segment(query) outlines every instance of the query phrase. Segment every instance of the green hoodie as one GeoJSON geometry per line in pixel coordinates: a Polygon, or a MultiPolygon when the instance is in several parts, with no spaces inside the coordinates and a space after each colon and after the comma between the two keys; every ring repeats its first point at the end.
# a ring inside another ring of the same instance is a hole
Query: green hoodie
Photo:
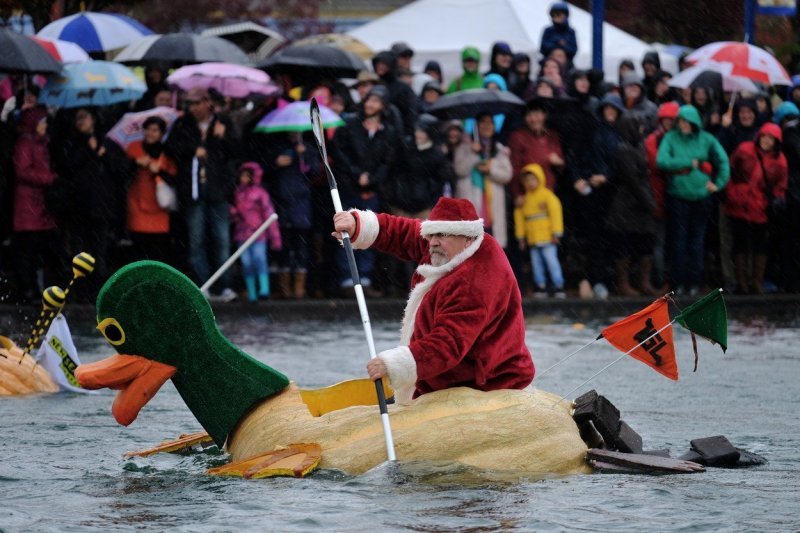
{"type": "MultiPolygon", "coordinates": [[[[464,74],[459,78],[452,81],[448,88],[448,93],[452,93],[467,89],[482,88],[483,86],[483,77],[479,72],[479,68],[475,72],[471,73],[464,70],[464,74]]],[[[473,59],[479,63],[480,61],[480,53],[478,49],[474,47],[466,47],[462,52],[462,66],[465,59],[473,59]]]]}
{"type": "Polygon", "coordinates": [[[659,147],[656,162],[659,168],[668,174],[667,194],[688,201],[698,201],[711,195],[706,186],[710,179],[721,190],[727,184],[730,174],[729,159],[722,146],[713,135],[703,130],[700,115],[693,105],[682,105],[677,118],[687,120],[693,127],[693,132],[688,135],[682,134],[677,125],[665,135],[659,147]],[[716,177],[701,170],[702,163],[710,163],[716,173],[716,177]],[[696,169],[693,164],[693,159],[699,161],[696,169]]]}

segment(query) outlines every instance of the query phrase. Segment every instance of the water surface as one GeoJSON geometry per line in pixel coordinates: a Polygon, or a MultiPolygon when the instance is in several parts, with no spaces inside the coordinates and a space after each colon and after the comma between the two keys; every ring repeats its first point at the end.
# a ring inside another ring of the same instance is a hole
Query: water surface
{"type": "MultiPolygon", "coordinates": [[[[299,480],[280,478],[251,481],[206,476],[205,469],[224,463],[227,458],[218,452],[122,459],[123,452],[144,448],[182,433],[201,429],[169,382],[127,429],[116,424],[109,412],[114,394],[107,390],[96,396],[60,394],[0,400],[0,529],[4,531],[99,531],[134,529],[182,531],[227,531],[250,530],[303,531],[409,530],[426,531],[567,530],[731,530],[797,531],[800,526],[795,507],[800,499],[800,425],[797,421],[800,363],[796,322],[751,317],[731,323],[728,354],[700,339],[699,371],[692,373],[693,358],[689,335],[675,331],[681,379],[673,383],[633,359],[625,358],[572,396],[594,387],[620,409],[623,419],[643,436],[645,449],[669,448],[674,456],[684,452],[693,438],[725,434],[736,446],[761,454],[771,462],[765,466],[741,470],[711,469],[702,474],[661,476],[602,474],[524,480],[447,464],[400,464],[396,469],[383,465],[357,478],[330,471],[299,480]]],[[[309,388],[362,376],[368,354],[359,320],[346,318],[344,323],[320,322],[269,323],[261,319],[223,319],[222,330],[240,347],[309,388]]],[[[528,322],[527,339],[540,372],[589,340],[613,318],[581,327],[562,317],[540,318],[528,322]]],[[[537,380],[537,386],[563,395],[621,354],[601,340],[537,380]]],[[[79,325],[75,340],[86,363],[112,354],[97,333],[79,325]]],[[[377,350],[393,347],[399,326],[389,322],[374,324],[377,350]]]]}

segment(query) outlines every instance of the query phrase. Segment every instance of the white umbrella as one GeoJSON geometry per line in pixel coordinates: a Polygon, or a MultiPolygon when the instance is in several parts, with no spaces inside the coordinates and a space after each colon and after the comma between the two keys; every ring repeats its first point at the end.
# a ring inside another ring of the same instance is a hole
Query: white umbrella
{"type": "Polygon", "coordinates": [[[742,92],[757,93],[759,90],[755,83],[748,78],[731,74],[733,68],[731,64],[706,61],[685,69],[669,80],[669,85],[676,88],[705,87],[732,92],[742,92]]]}

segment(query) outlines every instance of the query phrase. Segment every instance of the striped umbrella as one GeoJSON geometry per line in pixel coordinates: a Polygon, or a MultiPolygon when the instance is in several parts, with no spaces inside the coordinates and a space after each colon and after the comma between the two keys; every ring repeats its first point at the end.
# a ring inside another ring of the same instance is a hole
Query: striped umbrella
{"type": "MultiPolygon", "coordinates": [[[[294,132],[310,131],[312,127],[310,119],[310,101],[296,101],[269,113],[260,120],[254,129],[255,132],[263,133],[294,132]]],[[[319,105],[320,114],[323,128],[331,128],[344,125],[344,121],[334,111],[327,107],[319,105]]]]}
{"type": "Polygon", "coordinates": [[[52,39],[58,39],[72,42],[77,44],[87,52],[103,52],[121,48],[145,36],[153,33],[150,29],[133,19],[124,15],[112,13],[83,12],[59,19],[47,25],[36,36],[52,39]]]}
{"type": "Polygon", "coordinates": [[[74,43],[67,41],[30,36],[30,37],[54,58],[62,63],[78,63],[92,60],[89,56],[81,47],[74,43]]]}
{"type": "Polygon", "coordinates": [[[23,35],[10,30],[0,28],[0,72],[43,73],[58,73],[62,66],[40,46],[27,37],[23,35]]]}

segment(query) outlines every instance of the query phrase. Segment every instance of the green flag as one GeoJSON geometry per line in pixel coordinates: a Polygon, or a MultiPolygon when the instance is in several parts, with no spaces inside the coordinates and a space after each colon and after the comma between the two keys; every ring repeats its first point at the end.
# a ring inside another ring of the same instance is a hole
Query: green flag
{"type": "Polygon", "coordinates": [[[692,332],[713,342],[719,344],[725,353],[727,346],[727,313],[721,289],[716,289],[696,302],[684,309],[674,320],[692,332]]]}

